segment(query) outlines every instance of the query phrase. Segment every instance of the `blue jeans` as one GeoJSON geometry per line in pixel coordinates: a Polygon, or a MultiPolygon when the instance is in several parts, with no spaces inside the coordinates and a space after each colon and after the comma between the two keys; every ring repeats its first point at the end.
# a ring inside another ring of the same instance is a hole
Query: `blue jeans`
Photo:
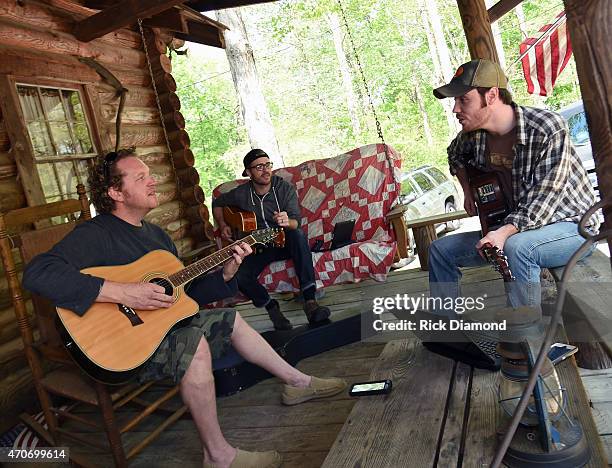
{"type": "Polygon", "coordinates": [[[239,290],[252,301],[255,307],[262,307],[268,304],[270,297],[264,286],[259,283],[258,277],[265,267],[274,261],[292,259],[294,264],[294,268],[305,300],[315,299],[316,286],[312,256],[305,233],[299,228],[294,230],[285,229],[285,246],[281,248],[272,247],[264,249],[261,253],[250,255],[244,259],[236,275],[239,290]]]}
{"type": "MultiPolygon", "coordinates": [[[[518,233],[508,238],[503,249],[508,259],[509,267],[516,278],[515,282],[505,283],[509,306],[515,307],[539,305],[541,300],[540,268],[553,268],[565,265],[573,254],[585,241],[578,233],[577,224],[572,222],[558,222],[533,230],[518,233]]],[[[477,252],[475,245],[482,237],[480,231],[449,235],[433,242],[429,251],[429,275],[430,297],[455,298],[460,296],[460,281],[462,274],[459,267],[472,267],[487,264],[477,252]]],[[[591,255],[593,248],[585,256],[591,255]]]]}

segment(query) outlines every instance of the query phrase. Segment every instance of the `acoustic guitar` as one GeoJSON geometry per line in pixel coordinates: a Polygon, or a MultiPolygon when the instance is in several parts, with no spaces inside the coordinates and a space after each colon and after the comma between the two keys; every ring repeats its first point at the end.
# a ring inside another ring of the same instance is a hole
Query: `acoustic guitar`
{"type": "Polygon", "coordinates": [[[470,187],[476,204],[482,230],[483,237],[489,232],[496,229],[502,225],[505,218],[510,212],[510,205],[504,196],[501,183],[498,174],[491,172],[485,172],[472,166],[466,165],[466,170],[470,187]]]}
{"type": "MultiPolygon", "coordinates": [[[[57,308],[57,326],[65,346],[75,360],[91,377],[104,383],[115,384],[126,382],[136,375],[156,350],[173,326],[199,312],[199,305],[184,292],[185,284],[232,258],[232,248],[236,242],[186,267],[170,251],[156,250],[148,253],[136,261],[126,265],[85,268],[82,273],[118,282],[148,282],[163,285],[166,294],[175,298],[172,307],[153,310],[137,310],[122,304],[96,302],[82,317],[68,309],[57,308]]],[[[280,228],[271,228],[254,232],[240,240],[250,245],[267,243],[275,239],[279,232],[280,228]]]]}
{"type": "MultiPolygon", "coordinates": [[[[476,203],[483,236],[503,225],[503,221],[510,212],[510,205],[507,201],[502,189],[501,183],[498,174],[494,172],[485,172],[472,166],[466,165],[466,170],[472,194],[476,203]]],[[[510,269],[507,257],[502,250],[497,247],[487,243],[480,250],[485,259],[492,264],[495,270],[499,272],[505,282],[510,282],[516,280],[510,269]]]]}
{"type": "MultiPolygon", "coordinates": [[[[257,222],[255,213],[250,211],[243,210],[237,207],[231,206],[225,206],[223,209],[223,215],[225,222],[232,228],[232,239],[241,239],[257,229],[257,222]]],[[[282,248],[285,244],[285,233],[281,228],[273,241],[274,246],[282,248]]]]}

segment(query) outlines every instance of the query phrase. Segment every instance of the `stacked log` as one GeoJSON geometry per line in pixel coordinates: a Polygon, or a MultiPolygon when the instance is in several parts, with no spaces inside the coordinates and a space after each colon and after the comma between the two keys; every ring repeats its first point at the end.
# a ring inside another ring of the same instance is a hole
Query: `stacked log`
{"type": "MultiPolygon", "coordinates": [[[[171,158],[175,169],[182,211],[191,226],[202,226],[203,230],[181,229],[171,234],[178,241],[184,237],[193,237],[194,242],[184,241],[178,242],[177,248],[196,248],[204,242],[208,243],[213,240],[208,208],[204,204],[204,192],[199,184],[200,180],[199,175],[194,166],[194,156],[189,148],[190,142],[189,136],[185,130],[185,120],[180,111],[180,101],[175,92],[176,86],[171,74],[172,69],[170,60],[166,54],[166,45],[159,35],[153,30],[147,29],[145,33],[145,39],[153,76],[159,97],[162,117],[168,138],[168,145],[172,153],[171,158]]],[[[159,220],[168,224],[168,217],[162,218],[157,214],[152,214],[159,220]]]]}

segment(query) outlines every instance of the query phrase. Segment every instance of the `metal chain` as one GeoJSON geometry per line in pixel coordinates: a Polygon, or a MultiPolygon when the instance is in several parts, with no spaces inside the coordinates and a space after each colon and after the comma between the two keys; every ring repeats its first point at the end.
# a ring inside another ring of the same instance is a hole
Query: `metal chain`
{"type": "Polygon", "coordinates": [[[175,181],[177,186],[179,203],[179,226],[182,226],[183,208],[183,203],[180,203],[181,195],[181,187],[180,180],[177,173],[173,158],[168,135],[163,116],[163,113],[159,96],[153,72],[145,36],[142,24],[142,21],[139,17],[138,24],[143,44],[146,59],[149,71],[156,102],[164,135],[169,155],[171,166],[175,176],[175,181]]]}
{"type": "Polygon", "coordinates": [[[375,121],[378,136],[383,144],[386,158],[393,176],[394,176],[394,169],[383,134],[381,125],[377,115],[376,111],[363,70],[356,47],[354,43],[351,31],[349,27],[348,23],[341,0],[337,0],[337,1],[345,27],[350,41],[353,52],[363,83],[375,121]]]}

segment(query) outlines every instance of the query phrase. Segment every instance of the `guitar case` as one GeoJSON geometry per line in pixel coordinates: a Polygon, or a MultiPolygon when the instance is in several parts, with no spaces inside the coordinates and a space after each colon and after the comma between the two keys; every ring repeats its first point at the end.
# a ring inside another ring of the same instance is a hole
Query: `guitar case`
{"type": "MultiPolygon", "coordinates": [[[[274,350],[290,364],[294,366],[302,359],[361,340],[361,308],[351,308],[333,316],[332,320],[328,320],[314,325],[308,324],[284,331],[269,331],[262,333],[262,337],[271,345],[274,350]]],[[[263,380],[274,376],[258,366],[245,361],[232,347],[224,357],[213,361],[213,371],[217,396],[228,396],[250,387],[263,380]]]]}

